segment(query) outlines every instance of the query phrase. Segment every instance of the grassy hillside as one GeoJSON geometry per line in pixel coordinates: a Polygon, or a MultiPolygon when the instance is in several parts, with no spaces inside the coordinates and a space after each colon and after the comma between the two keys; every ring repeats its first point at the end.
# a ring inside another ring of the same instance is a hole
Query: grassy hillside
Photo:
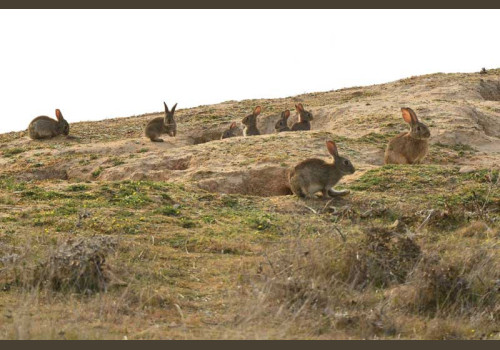
{"type": "Polygon", "coordinates": [[[234,101],[177,111],[178,136],[163,143],[152,143],[142,135],[145,124],[160,113],[94,122],[72,123],[70,137],[32,142],[24,132],[0,134],[0,338],[31,339],[180,339],[219,338],[356,339],[360,338],[461,339],[500,339],[500,185],[500,70],[492,70],[485,74],[436,74],[409,78],[386,84],[307,94],[283,99],[234,101]],[[333,200],[304,200],[287,194],[286,169],[309,156],[329,159],[324,144],[326,139],[336,140],[341,154],[351,159],[357,172],[343,179],[338,187],[351,189],[351,195],[333,200]],[[410,106],[431,130],[431,148],[424,164],[409,166],[382,166],[383,151],[389,139],[407,128],[399,112],[402,106],[410,106]],[[315,115],[310,132],[272,134],[279,112],[299,102],[315,115]],[[264,109],[258,125],[265,136],[217,140],[231,121],[239,121],[258,104],[264,109]]]}

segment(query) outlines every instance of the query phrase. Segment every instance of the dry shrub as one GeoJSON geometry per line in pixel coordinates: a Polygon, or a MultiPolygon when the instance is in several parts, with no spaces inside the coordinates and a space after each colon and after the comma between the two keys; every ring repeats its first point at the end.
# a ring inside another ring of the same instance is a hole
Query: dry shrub
{"type": "Polygon", "coordinates": [[[414,267],[420,256],[420,247],[413,239],[384,228],[373,228],[365,231],[359,239],[355,239],[346,243],[336,238],[324,236],[314,239],[299,239],[290,242],[288,247],[269,256],[267,267],[263,267],[262,271],[266,282],[266,293],[270,294],[279,304],[284,303],[292,309],[298,309],[307,304],[314,307],[331,307],[353,292],[363,290],[369,287],[380,287],[404,282],[407,275],[414,267]]]}
{"type": "MultiPolygon", "coordinates": [[[[482,221],[474,221],[468,225],[458,230],[457,234],[462,237],[488,238],[495,235],[494,231],[488,227],[486,223],[482,221]]],[[[500,232],[495,233],[498,235],[500,232]]]]}
{"type": "Polygon", "coordinates": [[[360,232],[350,231],[345,242],[335,233],[312,237],[298,234],[298,238],[279,244],[280,248],[266,254],[266,260],[258,269],[259,280],[253,284],[257,299],[253,299],[249,310],[244,313],[248,325],[252,320],[262,322],[262,318],[281,323],[292,333],[295,327],[305,327],[315,334],[343,332],[356,337],[389,337],[398,333],[412,335],[412,327],[405,324],[405,319],[450,320],[449,327],[429,327],[428,338],[450,339],[464,337],[463,330],[474,324],[485,330],[491,329],[500,319],[499,295],[500,287],[500,261],[494,241],[482,241],[477,238],[470,238],[471,242],[458,235],[452,235],[442,240],[422,240],[417,243],[412,237],[384,227],[372,227],[360,232]]]}
{"type": "Polygon", "coordinates": [[[390,229],[377,227],[367,229],[363,232],[350,232],[345,242],[336,231],[314,237],[298,235],[297,239],[280,243],[280,249],[266,254],[266,263],[262,264],[258,270],[258,281],[252,280],[257,300],[253,299],[248,309],[242,312],[244,320],[239,322],[249,328],[253,323],[262,324],[262,318],[266,318],[266,322],[279,322],[281,328],[293,333],[297,326],[315,336],[327,333],[331,336],[342,337],[350,334],[360,338],[393,336],[397,331],[395,322],[386,312],[376,291],[379,287],[402,283],[418,261],[421,253],[419,245],[411,238],[390,229]]]}
{"type": "Polygon", "coordinates": [[[415,271],[413,278],[414,286],[416,289],[415,298],[412,302],[421,310],[425,311],[430,310],[435,311],[446,308],[460,300],[466,302],[470,295],[470,288],[467,280],[463,278],[460,270],[456,265],[442,263],[436,255],[424,257],[415,271]]]}
{"type": "Polygon", "coordinates": [[[345,252],[344,263],[343,279],[352,286],[357,288],[362,289],[370,285],[377,287],[385,287],[394,283],[403,283],[407,275],[414,267],[421,255],[421,250],[419,245],[411,238],[397,233],[386,228],[378,227],[366,230],[360,241],[348,245],[345,252]]]}
{"type": "Polygon", "coordinates": [[[106,256],[115,249],[117,243],[115,239],[111,237],[103,236],[102,237],[82,238],[74,240],[69,240],[58,247],[50,253],[46,260],[38,264],[34,270],[31,284],[35,286],[48,288],[55,291],[61,291],[72,290],[81,293],[88,293],[106,290],[107,284],[109,280],[109,276],[106,270],[106,256]]]}
{"type": "Polygon", "coordinates": [[[6,291],[10,289],[12,285],[19,284],[26,280],[26,276],[29,269],[26,259],[27,251],[30,250],[26,247],[18,247],[8,244],[0,243],[0,291],[6,291]]]}
{"type": "Polygon", "coordinates": [[[429,321],[424,332],[425,336],[424,338],[430,340],[456,340],[465,339],[464,334],[467,334],[468,330],[470,334],[470,330],[462,324],[463,323],[448,319],[433,319],[429,321]]]}
{"type": "Polygon", "coordinates": [[[404,304],[414,311],[434,314],[466,315],[474,313],[479,314],[483,312],[500,321],[500,314],[494,310],[499,301],[498,295],[500,290],[500,268],[495,247],[481,246],[466,248],[460,246],[454,247],[442,247],[448,252],[439,254],[429,252],[425,254],[407,280],[407,285],[396,293],[400,304],[404,304]]]}

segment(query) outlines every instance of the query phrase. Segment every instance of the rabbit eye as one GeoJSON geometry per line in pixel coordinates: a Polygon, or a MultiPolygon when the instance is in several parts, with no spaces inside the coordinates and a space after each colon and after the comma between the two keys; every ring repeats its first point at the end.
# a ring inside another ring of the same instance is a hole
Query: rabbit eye
{"type": "Polygon", "coordinates": [[[418,126],[417,129],[419,131],[422,129],[418,126]]]}
{"type": "Polygon", "coordinates": [[[348,160],[344,160],[344,164],[347,165],[349,164],[349,161],[348,160]]]}

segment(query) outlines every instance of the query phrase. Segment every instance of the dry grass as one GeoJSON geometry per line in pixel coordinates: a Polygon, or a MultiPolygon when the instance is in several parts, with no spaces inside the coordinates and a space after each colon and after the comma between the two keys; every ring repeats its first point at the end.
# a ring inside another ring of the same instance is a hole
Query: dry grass
{"type": "Polygon", "coordinates": [[[251,301],[237,325],[242,328],[256,327],[265,319],[272,324],[280,324],[282,328],[280,336],[306,338],[326,337],[357,338],[385,338],[458,339],[498,337],[500,274],[497,243],[477,241],[475,247],[464,247],[464,242],[456,238],[431,243],[383,228],[370,228],[363,232],[349,231],[345,242],[335,233],[312,238],[302,232],[302,227],[298,227],[299,232],[294,232],[295,238],[271,249],[264,255],[266,259],[253,274],[246,276],[244,291],[253,290],[250,295],[251,301]],[[425,325],[424,329],[416,332],[414,326],[425,325]],[[296,327],[309,325],[298,334],[296,327]]]}

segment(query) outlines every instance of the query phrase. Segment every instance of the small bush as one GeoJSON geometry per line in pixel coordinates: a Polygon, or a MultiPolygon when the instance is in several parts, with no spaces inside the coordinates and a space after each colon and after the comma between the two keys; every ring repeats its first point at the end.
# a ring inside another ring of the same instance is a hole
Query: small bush
{"type": "Polygon", "coordinates": [[[289,247],[273,254],[272,258],[268,258],[268,267],[263,270],[267,284],[266,288],[270,298],[274,298],[294,309],[301,308],[305,303],[312,307],[332,307],[340,301],[342,292],[349,294],[355,291],[360,291],[369,287],[382,287],[392,284],[403,283],[418,261],[421,254],[420,246],[409,237],[403,236],[384,228],[372,228],[364,232],[356,239],[351,239],[346,243],[333,236],[324,236],[314,239],[298,239],[291,242],[289,247]]]}
{"type": "Polygon", "coordinates": [[[103,168],[99,167],[90,174],[95,178],[96,178],[102,173],[102,169],[103,168]]]}
{"type": "Polygon", "coordinates": [[[343,279],[354,287],[363,288],[369,285],[377,287],[385,287],[393,283],[403,283],[407,275],[414,267],[421,255],[421,250],[419,245],[414,242],[410,237],[403,236],[384,228],[373,228],[365,231],[365,234],[360,241],[348,246],[345,255],[344,264],[343,279]]]}
{"type": "Polygon", "coordinates": [[[437,254],[428,254],[420,261],[415,270],[408,279],[408,286],[412,289],[406,300],[408,306],[418,312],[424,312],[433,314],[437,312],[457,315],[461,314],[466,315],[470,312],[477,312],[478,308],[484,311],[490,310],[492,316],[500,321],[500,313],[492,311],[499,302],[500,280],[500,272],[493,262],[495,258],[491,252],[478,248],[473,254],[465,249],[456,256],[450,257],[441,257],[437,254]]]}
{"type": "Polygon", "coordinates": [[[248,223],[250,227],[257,230],[262,231],[269,229],[273,226],[272,220],[272,216],[268,214],[263,214],[265,215],[257,215],[248,219],[248,223]]]}
{"type": "Polygon", "coordinates": [[[416,271],[414,278],[415,282],[418,280],[418,284],[415,284],[417,291],[415,295],[416,299],[413,301],[416,306],[424,311],[431,310],[435,311],[441,308],[445,308],[450,305],[456,302],[459,298],[463,297],[468,298],[469,288],[468,282],[461,276],[461,273],[457,266],[442,264],[437,256],[431,256],[423,258],[416,271]]]}
{"type": "Polygon", "coordinates": [[[175,207],[170,205],[166,205],[156,211],[157,212],[163,215],[168,216],[178,216],[180,213],[179,207],[175,207]]]}
{"type": "Polygon", "coordinates": [[[102,191],[108,196],[110,196],[110,202],[117,205],[121,206],[130,207],[136,207],[143,206],[152,201],[147,195],[147,188],[145,185],[148,183],[129,181],[125,181],[121,183],[117,183],[113,184],[112,189],[107,186],[102,186],[102,191]]]}
{"type": "Polygon", "coordinates": [[[90,187],[84,184],[75,184],[68,186],[66,189],[66,191],[73,192],[85,191],[89,190],[90,187]]]}
{"type": "Polygon", "coordinates": [[[196,222],[189,218],[185,217],[182,217],[180,218],[181,226],[182,227],[187,229],[197,227],[196,222]]]}
{"type": "Polygon", "coordinates": [[[31,283],[35,286],[47,288],[56,291],[62,291],[73,290],[80,293],[86,293],[106,290],[108,279],[106,271],[106,257],[116,246],[116,241],[110,237],[95,237],[90,239],[84,239],[70,240],[59,246],[41,263],[35,268],[31,283]]]}

